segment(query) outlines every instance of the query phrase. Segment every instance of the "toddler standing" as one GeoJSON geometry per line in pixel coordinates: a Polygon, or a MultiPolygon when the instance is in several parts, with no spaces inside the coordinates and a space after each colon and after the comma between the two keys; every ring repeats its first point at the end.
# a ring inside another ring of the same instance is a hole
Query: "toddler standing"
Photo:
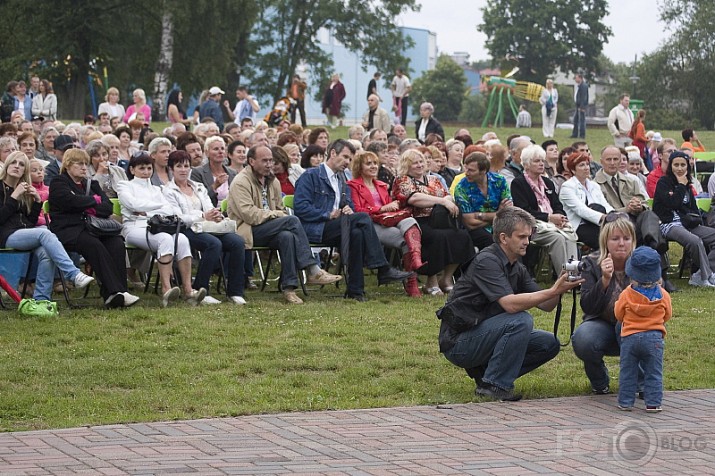
{"type": "Polygon", "coordinates": [[[622,323],[621,334],[618,406],[621,410],[630,411],[634,406],[639,366],[644,370],[644,398],[647,412],[660,412],[663,392],[663,354],[666,331],[664,323],[672,317],[671,297],[660,285],[661,271],[659,254],[651,248],[640,245],[626,262],[625,273],[633,281],[621,294],[615,305],[615,317],[622,323]]]}

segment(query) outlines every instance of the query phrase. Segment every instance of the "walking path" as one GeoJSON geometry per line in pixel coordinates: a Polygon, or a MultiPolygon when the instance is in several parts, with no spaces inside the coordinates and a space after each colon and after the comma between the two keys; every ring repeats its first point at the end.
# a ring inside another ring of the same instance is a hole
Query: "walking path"
{"type": "Polygon", "coordinates": [[[666,392],[662,413],[648,414],[641,408],[629,413],[617,410],[615,395],[558,398],[507,403],[479,403],[438,406],[262,415],[233,418],[102,426],[57,430],[7,433],[0,434],[0,475],[85,474],[89,475],[212,474],[309,474],[342,475],[487,474],[505,475],[542,474],[715,474],[715,390],[666,392]]]}

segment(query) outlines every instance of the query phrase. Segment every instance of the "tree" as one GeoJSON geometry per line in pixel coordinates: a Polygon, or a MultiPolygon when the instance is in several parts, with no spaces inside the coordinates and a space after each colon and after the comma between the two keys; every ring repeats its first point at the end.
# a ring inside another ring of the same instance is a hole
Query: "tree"
{"type": "Polygon", "coordinates": [[[435,109],[435,116],[444,121],[456,120],[459,116],[466,88],[466,76],[462,68],[448,56],[443,54],[439,56],[434,69],[428,71],[422,76],[414,80],[411,94],[413,110],[418,115],[420,104],[426,101],[432,103],[435,109]]]}
{"type": "Polygon", "coordinates": [[[332,64],[331,55],[320,48],[317,37],[320,30],[329,31],[338,42],[353,52],[357,52],[366,63],[384,71],[394,69],[395,65],[406,65],[406,60],[401,53],[411,42],[403,36],[394,23],[395,18],[404,11],[419,9],[415,0],[375,0],[367,4],[360,0],[318,0],[311,2],[300,0],[266,0],[249,45],[250,56],[242,66],[257,95],[271,97],[274,101],[285,94],[291,79],[299,64],[307,65],[310,70],[314,87],[319,88],[320,82],[330,75],[332,64]]]}
{"type": "Polygon", "coordinates": [[[517,78],[540,83],[558,68],[562,71],[578,71],[589,72],[596,69],[596,60],[601,52],[603,45],[611,34],[611,30],[601,22],[607,13],[608,0],[487,0],[487,5],[483,9],[483,23],[476,28],[487,35],[486,46],[496,63],[504,66],[515,60],[520,69],[517,78]]]}
{"type": "Polygon", "coordinates": [[[666,69],[660,71],[662,76],[665,71],[663,81],[667,83],[668,91],[673,93],[673,97],[681,99],[680,103],[670,104],[678,109],[688,117],[695,117],[707,128],[712,129],[715,125],[715,83],[712,79],[715,75],[715,30],[712,26],[712,20],[715,16],[715,4],[710,0],[670,0],[660,2],[661,18],[673,33],[670,39],[659,51],[658,59],[665,62],[666,69]]]}

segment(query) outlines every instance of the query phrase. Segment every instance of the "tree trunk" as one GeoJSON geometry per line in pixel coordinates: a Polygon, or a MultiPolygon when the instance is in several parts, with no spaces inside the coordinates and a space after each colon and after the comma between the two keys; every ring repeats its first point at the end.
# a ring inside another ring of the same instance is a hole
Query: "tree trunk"
{"type": "Polygon", "coordinates": [[[162,26],[161,43],[154,81],[154,86],[152,116],[153,120],[164,121],[166,115],[165,98],[167,94],[168,80],[169,74],[172,68],[173,60],[173,19],[171,11],[168,5],[165,5],[162,17],[162,26]]]}

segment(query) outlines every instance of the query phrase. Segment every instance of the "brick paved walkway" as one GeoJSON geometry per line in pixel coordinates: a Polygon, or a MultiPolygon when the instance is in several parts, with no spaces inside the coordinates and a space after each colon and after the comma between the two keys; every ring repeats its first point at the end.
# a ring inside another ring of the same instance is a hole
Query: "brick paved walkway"
{"type": "Polygon", "coordinates": [[[631,474],[636,473],[715,474],[715,389],[666,393],[662,414],[647,414],[641,409],[628,413],[617,410],[615,396],[591,396],[524,401],[516,403],[479,403],[442,406],[283,414],[145,424],[114,425],[49,431],[20,432],[0,434],[0,475],[78,474],[131,475],[168,474],[320,474],[331,475],[496,474],[500,475],[547,474],[631,474]]]}

